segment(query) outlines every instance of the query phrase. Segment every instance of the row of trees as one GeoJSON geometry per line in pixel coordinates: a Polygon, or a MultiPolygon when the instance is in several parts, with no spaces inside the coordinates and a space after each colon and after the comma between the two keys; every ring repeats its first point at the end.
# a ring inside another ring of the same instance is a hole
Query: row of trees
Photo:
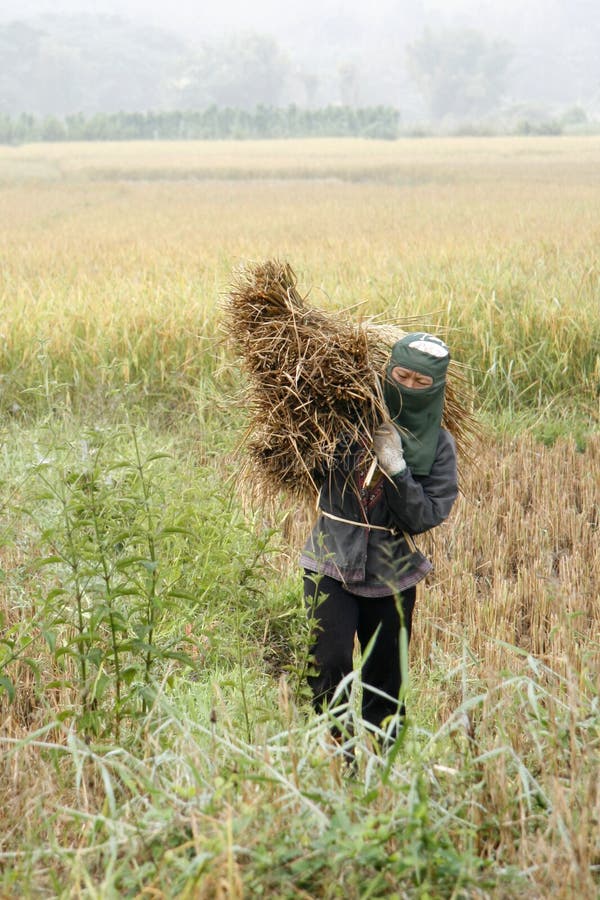
{"type": "Polygon", "coordinates": [[[306,109],[293,105],[283,108],[259,106],[252,111],[214,105],[202,111],[171,111],[163,112],[99,114],[88,117],[80,114],[59,118],[53,116],[40,118],[25,113],[15,118],[0,114],[0,143],[11,144],[40,141],[56,141],[233,139],[354,136],[382,139],[395,139],[399,134],[400,114],[395,108],[381,106],[356,109],[348,106],[330,106],[320,109],[306,109]]]}
{"type": "Polygon", "coordinates": [[[13,145],[34,142],[148,140],[194,140],[335,137],[357,137],[392,140],[401,137],[423,137],[435,134],[472,135],[552,135],[579,133],[600,134],[600,122],[590,121],[581,107],[571,107],[560,116],[548,117],[540,109],[515,107],[507,116],[477,121],[465,121],[447,129],[439,129],[410,126],[402,128],[400,113],[394,108],[385,106],[361,108],[346,106],[331,106],[320,109],[307,109],[292,105],[285,108],[259,106],[253,111],[213,106],[203,111],[176,111],[164,112],[97,114],[88,117],[78,114],[61,119],[53,116],[37,117],[28,114],[12,117],[0,113],[0,143],[13,145]]]}

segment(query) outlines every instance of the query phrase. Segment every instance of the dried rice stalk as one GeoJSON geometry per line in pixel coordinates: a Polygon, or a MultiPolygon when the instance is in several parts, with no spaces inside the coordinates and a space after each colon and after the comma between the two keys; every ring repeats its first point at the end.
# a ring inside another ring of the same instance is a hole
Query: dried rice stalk
{"type": "MultiPolygon", "coordinates": [[[[332,462],[341,434],[370,448],[374,428],[388,417],[381,391],[379,376],[388,362],[391,345],[405,333],[393,326],[351,322],[346,312],[327,313],[307,306],[297,289],[297,278],[289,264],[273,260],[242,268],[236,275],[225,306],[225,327],[248,377],[247,404],[251,420],[243,442],[245,456],[241,473],[262,503],[276,500],[281,491],[300,501],[315,501],[320,472],[332,462]]],[[[469,416],[448,385],[444,423],[460,442],[466,435],[469,416]]]]}

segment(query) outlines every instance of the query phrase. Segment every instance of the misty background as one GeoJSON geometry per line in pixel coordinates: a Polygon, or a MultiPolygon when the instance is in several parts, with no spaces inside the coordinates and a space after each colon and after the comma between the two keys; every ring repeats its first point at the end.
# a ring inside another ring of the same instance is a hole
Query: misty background
{"type": "Polygon", "coordinates": [[[260,0],[247,4],[230,0],[207,4],[176,0],[168,4],[152,0],[92,3],[81,0],[3,0],[0,9],[0,114],[65,117],[79,114],[206,109],[213,105],[249,110],[261,105],[280,107],[295,104],[308,109],[338,104],[353,107],[384,105],[398,109],[402,122],[453,122],[561,116],[563,121],[582,125],[600,115],[600,6],[597,0],[507,0],[501,5],[491,0],[404,0],[305,0],[286,9],[276,0],[260,0]]]}

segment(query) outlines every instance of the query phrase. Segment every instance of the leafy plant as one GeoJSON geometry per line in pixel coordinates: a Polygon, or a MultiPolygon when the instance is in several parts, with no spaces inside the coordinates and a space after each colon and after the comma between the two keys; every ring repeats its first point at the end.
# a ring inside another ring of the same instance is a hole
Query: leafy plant
{"type": "Polygon", "coordinates": [[[88,432],[78,443],[56,448],[53,459],[37,464],[29,512],[40,527],[41,545],[48,551],[33,561],[32,570],[44,574],[45,591],[41,631],[52,656],[56,677],[45,686],[66,692],[71,701],[60,711],[60,718],[74,718],[79,730],[89,736],[112,734],[115,741],[121,741],[124,724],[146,714],[153,699],[156,681],[171,663],[193,666],[187,639],[161,630],[166,614],[173,611],[181,598],[193,599],[180,590],[179,564],[182,550],[178,543],[189,537],[189,530],[174,517],[164,495],[164,452],[143,452],[136,431],[131,429],[129,453],[122,453],[123,433],[88,432]]]}

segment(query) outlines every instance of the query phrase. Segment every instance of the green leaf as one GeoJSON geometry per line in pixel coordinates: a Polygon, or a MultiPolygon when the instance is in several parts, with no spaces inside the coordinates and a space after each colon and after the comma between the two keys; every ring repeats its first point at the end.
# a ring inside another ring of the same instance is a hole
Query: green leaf
{"type": "Polygon", "coordinates": [[[133,664],[128,666],[121,670],[120,675],[122,679],[126,684],[130,685],[132,682],[140,673],[139,667],[133,664]]]}
{"type": "Polygon", "coordinates": [[[132,555],[121,559],[120,559],[115,568],[119,571],[125,571],[131,566],[144,562],[147,558],[141,555],[132,555]]]}
{"type": "Polygon", "coordinates": [[[103,673],[99,673],[97,678],[95,680],[90,693],[92,698],[99,701],[103,698],[110,684],[111,680],[109,676],[103,673]]]}
{"type": "Polygon", "coordinates": [[[53,589],[47,594],[46,599],[47,601],[51,601],[60,596],[67,594],[69,592],[64,588],[57,588],[59,587],[53,589]]]}
{"type": "Polygon", "coordinates": [[[97,667],[101,665],[104,655],[102,649],[99,647],[91,647],[85,657],[86,661],[90,663],[90,665],[97,667]]]}
{"type": "Polygon", "coordinates": [[[0,689],[6,691],[10,704],[14,701],[16,694],[15,688],[13,683],[9,677],[4,675],[0,675],[0,689]]]}
{"type": "Polygon", "coordinates": [[[57,679],[53,679],[45,684],[44,687],[45,690],[50,690],[70,688],[74,685],[67,679],[63,680],[57,679]]]}
{"type": "Polygon", "coordinates": [[[129,597],[133,596],[144,597],[145,595],[144,591],[140,588],[130,587],[125,587],[121,588],[115,588],[111,593],[112,598],[123,597],[129,597]]]}
{"type": "Polygon", "coordinates": [[[41,633],[48,646],[50,650],[54,655],[56,646],[56,641],[57,637],[55,632],[50,629],[41,628],[41,633]]]}
{"type": "Polygon", "coordinates": [[[148,624],[144,623],[133,623],[132,629],[136,637],[141,640],[149,634],[152,630],[152,626],[148,624]]]}
{"type": "Polygon", "coordinates": [[[166,535],[175,534],[179,534],[184,535],[188,537],[194,537],[194,533],[191,529],[185,528],[181,526],[168,526],[163,528],[157,533],[156,537],[159,538],[166,535]]]}
{"type": "Polygon", "coordinates": [[[156,656],[162,656],[160,649],[153,645],[136,638],[131,638],[118,643],[118,650],[121,652],[125,652],[150,653],[156,656]]]}
{"type": "Polygon", "coordinates": [[[140,689],[139,693],[141,697],[145,700],[150,703],[154,701],[156,697],[156,690],[153,686],[148,684],[144,684],[140,689]]]}
{"type": "Polygon", "coordinates": [[[104,603],[99,603],[94,607],[90,622],[90,631],[95,632],[98,625],[109,620],[112,612],[111,608],[104,603]]]}
{"type": "Polygon", "coordinates": [[[194,663],[190,656],[184,652],[174,651],[161,651],[158,655],[163,659],[171,659],[176,660],[186,665],[193,666],[194,663]]]}
{"type": "Polygon", "coordinates": [[[21,658],[21,662],[29,667],[36,677],[38,680],[40,676],[40,669],[38,661],[28,657],[21,658]]]}
{"type": "Polygon", "coordinates": [[[182,599],[194,603],[198,600],[198,596],[184,591],[172,590],[167,593],[168,598],[178,599],[182,599]]]}
{"type": "Polygon", "coordinates": [[[59,564],[64,562],[61,556],[54,555],[35,559],[31,562],[29,567],[31,571],[36,571],[47,566],[59,564]]]}

